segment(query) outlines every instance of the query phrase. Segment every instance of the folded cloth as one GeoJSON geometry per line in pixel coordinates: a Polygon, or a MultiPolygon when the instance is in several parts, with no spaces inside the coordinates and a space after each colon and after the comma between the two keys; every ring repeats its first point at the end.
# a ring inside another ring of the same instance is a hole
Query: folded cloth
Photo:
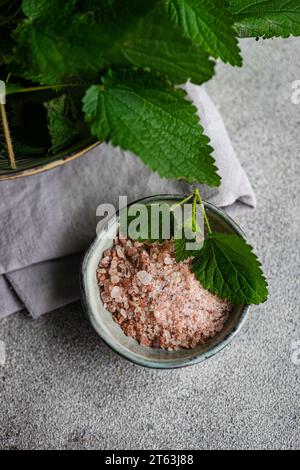
{"type": "MultiPolygon", "coordinates": [[[[145,167],[137,157],[130,153],[103,143],[89,152],[85,156],[50,171],[24,178],[0,182],[0,318],[25,308],[34,319],[43,314],[79,298],[78,273],[82,254],[95,236],[96,222],[96,207],[102,203],[111,203],[118,207],[118,195],[126,195],[129,202],[148,195],[168,193],[185,194],[191,192],[191,188],[187,183],[163,179],[145,167]]],[[[219,188],[201,188],[205,199],[224,209],[233,216],[256,205],[254,194],[248,179],[237,158],[219,113],[207,94],[204,88],[187,83],[185,87],[190,98],[196,106],[206,133],[210,138],[222,183],[219,188]]]]}

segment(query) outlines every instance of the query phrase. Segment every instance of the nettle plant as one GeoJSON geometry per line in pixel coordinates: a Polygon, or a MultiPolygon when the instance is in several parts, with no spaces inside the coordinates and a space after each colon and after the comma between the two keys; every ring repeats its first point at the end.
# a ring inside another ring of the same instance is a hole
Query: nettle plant
{"type": "MultiPolygon", "coordinates": [[[[91,135],[101,141],[110,141],[114,145],[133,151],[151,169],[168,178],[183,178],[189,182],[197,182],[215,186],[220,185],[220,177],[211,155],[212,149],[196,114],[196,109],[186,98],[186,93],[177,86],[189,80],[195,84],[201,84],[213,77],[215,64],[212,58],[219,59],[234,66],[242,66],[242,59],[238,44],[238,37],[266,37],[300,35],[300,0],[87,0],[83,2],[78,0],[0,0],[0,78],[5,82],[12,108],[9,120],[17,156],[55,152],[69,145],[74,141],[91,135]],[[23,99],[25,111],[20,111],[20,93],[28,95],[23,99]],[[39,104],[43,106],[44,116],[41,110],[39,104]]],[[[1,155],[5,154],[5,144],[2,145],[1,155]]]]}
{"type": "Polygon", "coordinates": [[[215,58],[235,66],[242,66],[238,37],[270,38],[276,36],[286,37],[300,34],[300,0],[84,0],[0,0],[0,77],[5,83],[8,96],[7,110],[1,105],[2,120],[4,125],[4,138],[0,144],[0,156],[13,158],[11,140],[17,157],[53,154],[79,140],[94,138],[134,152],[149,167],[163,177],[183,179],[191,183],[197,182],[215,186],[220,185],[220,177],[211,154],[212,150],[192,103],[186,99],[186,93],[177,86],[189,80],[198,86],[214,76],[215,58]]]}

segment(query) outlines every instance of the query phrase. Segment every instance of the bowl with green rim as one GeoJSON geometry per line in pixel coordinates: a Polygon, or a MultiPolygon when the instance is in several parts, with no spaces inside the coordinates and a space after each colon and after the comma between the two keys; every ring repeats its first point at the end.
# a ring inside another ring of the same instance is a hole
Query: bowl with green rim
{"type": "MultiPolygon", "coordinates": [[[[109,219],[106,229],[99,232],[87,251],[84,257],[81,270],[81,295],[83,307],[93,327],[103,341],[114,351],[126,359],[138,365],[151,368],[166,369],[185,367],[203,362],[219,352],[231,342],[238,332],[246,319],[249,309],[249,305],[234,305],[232,310],[222,330],[213,337],[207,340],[204,345],[199,345],[192,349],[182,349],[174,351],[170,351],[142,346],[134,339],[125,335],[120,326],[114,321],[111,313],[105,309],[101,299],[96,274],[97,267],[104,251],[112,246],[113,233],[118,230],[119,220],[119,213],[109,219]]],[[[210,224],[213,230],[225,233],[233,233],[245,238],[244,233],[234,220],[222,210],[210,203],[204,202],[205,207],[210,224]]],[[[160,202],[171,204],[181,201],[184,196],[180,195],[158,195],[141,199],[132,203],[145,204],[149,205],[160,202]]]]}

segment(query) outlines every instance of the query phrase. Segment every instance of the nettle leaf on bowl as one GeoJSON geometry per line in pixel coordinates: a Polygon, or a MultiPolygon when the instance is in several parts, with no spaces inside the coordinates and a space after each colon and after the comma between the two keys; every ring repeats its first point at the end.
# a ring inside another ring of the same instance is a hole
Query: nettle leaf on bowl
{"type": "Polygon", "coordinates": [[[192,268],[197,278],[204,287],[221,298],[225,298],[234,304],[258,304],[265,301],[268,296],[268,291],[266,281],[261,269],[261,265],[251,247],[242,237],[232,234],[219,233],[211,232],[204,241],[204,246],[193,259],[192,268]]]}

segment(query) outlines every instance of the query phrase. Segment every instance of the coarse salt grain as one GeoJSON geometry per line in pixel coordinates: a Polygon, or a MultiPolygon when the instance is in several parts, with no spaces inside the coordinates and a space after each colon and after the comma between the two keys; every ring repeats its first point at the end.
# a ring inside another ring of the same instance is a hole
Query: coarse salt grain
{"type": "Polygon", "coordinates": [[[96,273],[101,293],[101,297],[107,309],[112,313],[114,319],[121,327],[126,335],[131,336],[138,341],[141,345],[170,350],[184,348],[192,348],[213,336],[222,329],[230,313],[232,306],[229,302],[220,299],[203,288],[191,270],[190,260],[177,263],[175,259],[173,242],[166,241],[160,245],[157,241],[152,245],[120,237],[115,239],[113,248],[105,251],[96,273]]]}
{"type": "Polygon", "coordinates": [[[117,302],[121,300],[121,289],[119,287],[115,286],[111,289],[111,290],[110,294],[113,300],[114,298],[117,302]]]}
{"type": "Polygon", "coordinates": [[[116,247],[116,251],[119,258],[125,258],[124,248],[120,246],[117,245],[116,247]]]}
{"type": "Polygon", "coordinates": [[[118,284],[118,283],[120,280],[119,276],[117,275],[113,275],[112,274],[111,279],[112,284],[118,284]]]}
{"type": "Polygon", "coordinates": [[[137,277],[143,285],[146,285],[150,284],[152,280],[152,276],[146,271],[138,271],[136,275],[137,277]]]}

